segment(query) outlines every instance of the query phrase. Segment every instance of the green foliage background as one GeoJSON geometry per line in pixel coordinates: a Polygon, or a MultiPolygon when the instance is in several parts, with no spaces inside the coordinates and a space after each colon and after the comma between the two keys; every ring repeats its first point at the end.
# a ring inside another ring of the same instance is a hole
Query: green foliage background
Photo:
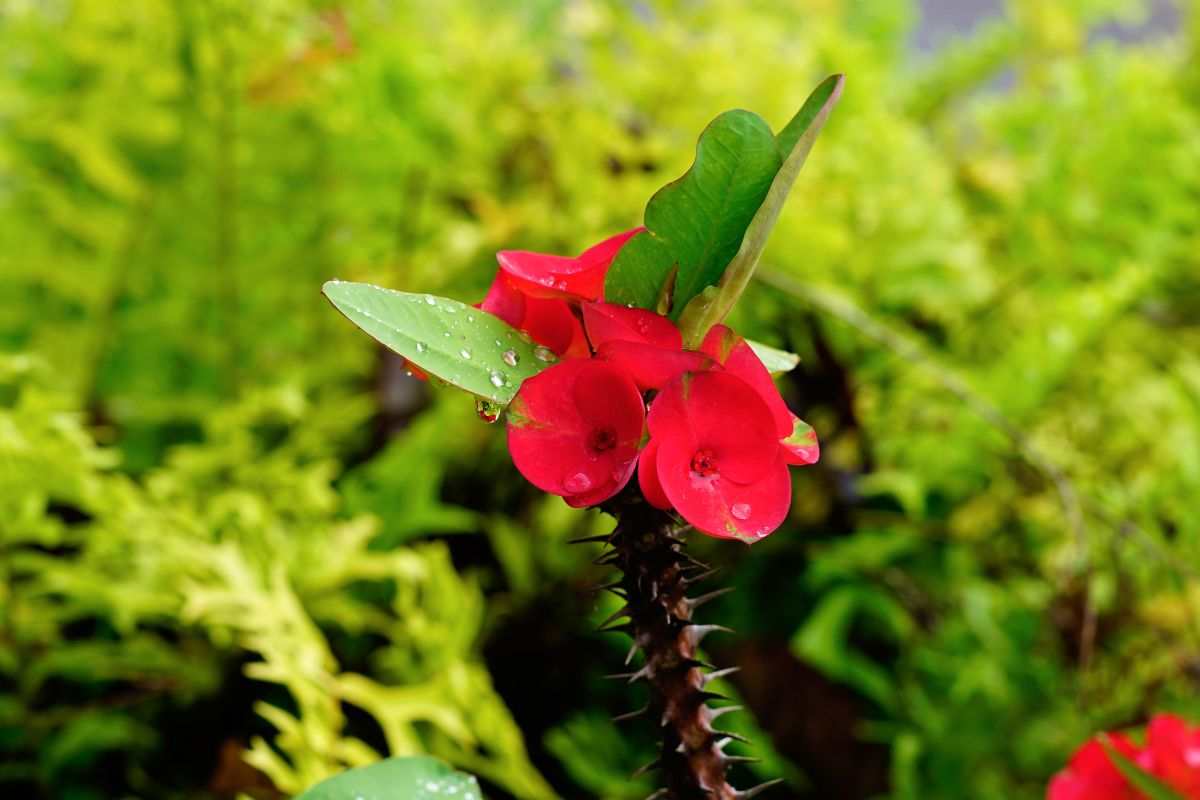
{"type": "Polygon", "coordinates": [[[1072,748],[1095,728],[1129,725],[1166,708],[1200,719],[1200,506],[1200,13],[1185,5],[1177,33],[1130,46],[1113,41],[1112,25],[1138,23],[1140,4],[1118,0],[1011,0],[1004,15],[931,55],[912,54],[913,3],[558,0],[424,3],[191,0],[7,0],[0,20],[0,793],[24,797],[280,797],[382,755],[431,753],[479,776],[490,797],[634,797],[649,784],[626,777],[653,752],[651,731],[620,729],[607,719],[640,703],[637,691],[600,678],[618,670],[625,645],[588,632],[613,609],[589,591],[603,577],[587,548],[564,543],[607,524],[526,486],[508,463],[500,428],[481,424],[463,396],[418,384],[320,299],[319,285],[331,276],[476,300],[506,246],[569,252],[634,223],[650,194],[689,165],[697,132],[722,109],[747,106],[779,127],[824,74],[847,72],[848,89],[798,183],[735,322],[746,334],[803,355],[784,393],[823,438],[822,464],[795,472],[796,502],[786,527],[756,547],[695,541],[739,591],[707,607],[709,620],[738,628],[708,655],[744,670],[724,687],[750,710],[724,719],[753,738],[761,775],[789,777],[778,797],[1035,798],[1072,748]]]}

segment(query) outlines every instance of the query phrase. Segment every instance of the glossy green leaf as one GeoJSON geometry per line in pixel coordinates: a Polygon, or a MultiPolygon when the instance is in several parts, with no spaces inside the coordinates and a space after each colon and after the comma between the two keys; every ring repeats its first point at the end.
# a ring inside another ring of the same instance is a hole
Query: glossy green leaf
{"type": "Polygon", "coordinates": [[[631,239],[620,251],[606,277],[605,297],[610,301],[655,309],[663,289],[676,267],[671,314],[676,317],[688,302],[706,287],[716,283],[740,246],[747,226],[761,205],[782,162],[775,138],[766,122],[755,114],[740,109],[723,113],[710,123],[700,136],[693,165],[682,177],[659,190],[650,200],[645,211],[646,230],[631,239]]]}
{"type": "Polygon", "coordinates": [[[299,796],[296,800],[439,800],[450,796],[459,800],[482,800],[482,794],[476,779],[471,776],[454,770],[438,760],[427,757],[398,757],[384,760],[371,765],[347,770],[312,787],[299,796]]]}
{"type": "MultiPolygon", "coordinates": [[[[717,286],[693,300],[678,314],[686,345],[694,346],[701,342],[708,329],[725,318],[751,279],[765,245],[787,198],[819,134],[841,94],[845,76],[835,74],[822,82],[812,93],[799,111],[777,137],[777,146],[784,159],[770,186],[769,191],[746,228],[738,250],[724,269],[717,286]]],[[[686,302],[677,294],[676,310],[686,302]]]]}
{"type": "Polygon", "coordinates": [[[789,372],[799,364],[800,357],[796,354],[747,339],[747,343],[770,373],[775,374],[781,374],[789,372]]]}
{"type": "Polygon", "coordinates": [[[431,295],[404,293],[367,284],[329,280],[322,291],[332,304],[356,325],[386,346],[430,374],[467,391],[501,405],[509,403],[523,381],[553,363],[555,357],[548,349],[535,345],[524,335],[496,317],[456,301],[431,295]]]}
{"type": "Polygon", "coordinates": [[[1185,800],[1181,796],[1172,790],[1158,779],[1121,753],[1113,746],[1107,734],[1102,734],[1098,739],[1114,765],[1130,783],[1134,787],[1150,800],[1185,800]]]}

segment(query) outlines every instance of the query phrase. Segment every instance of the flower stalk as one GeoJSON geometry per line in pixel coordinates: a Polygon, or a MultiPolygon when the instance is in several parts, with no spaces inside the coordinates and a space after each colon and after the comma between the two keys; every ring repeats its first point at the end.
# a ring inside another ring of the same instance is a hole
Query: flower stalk
{"type": "Polygon", "coordinates": [[[683,533],[687,530],[670,514],[648,504],[638,491],[627,489],[604,506],[618,521],[607,541],[610,547],[597,563],[614,566],[621,571],[621,579],[605,587],[619,596],[625,603],[601,630],[626,632],[634,641],[625,663],[632,664],[639,650],[643,657],[639,668],[613,677],[646,683],[650,695],[644,708],[615,718],[619,721],[644,717],[660,727],[662,739],[659,757],[637,773],[658,769],[664,786],[650,796],[656,800],[740,800],[754,797],[778,780],[740,792],[728,783],[727,773],[732,764],[755,760],[725,753],[726,746],[742,737],[716,729],[713,722],[721,715],[742,709],[738,706],[711,707],[710,702],[727,699],[707,690],[709,683],[737,669],[716,670],[696,657],[700,642],[710,633],[729,629],[695,622],[694,610],[730,590],[719,590],[689,597],[693,589],[714,572],[686,553],[683,533]]]}

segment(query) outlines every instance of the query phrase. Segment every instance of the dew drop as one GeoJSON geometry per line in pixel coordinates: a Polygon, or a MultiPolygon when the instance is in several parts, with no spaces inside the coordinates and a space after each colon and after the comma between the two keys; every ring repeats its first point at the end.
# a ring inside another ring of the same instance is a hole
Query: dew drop
{"type": "Polygon", "coordinates": [[[501,388],[507,385],[507,377],[498,371],[491,371],[489,378],[492,385],[497,388],[501,388]]]}
{"type": "Polygon", "coordinates": [[[563,487],[566,492],[570,494],[576,494],[585,492],[592,487],[592,481],[585,473],[577,473],[565,479],[563,483],[563,487]]]}
{"type": "Polygon", "coordinates": [[[534,354],[537,359],[544,362],[551,362],[555,361],[557,357],[555,355],[549,348],[540,345],[535,348],[534,354]]]}
{"type": "Polygon", "coordinates": [[[459,355],[464,359],[468,359],[469,360],[472,356],[471,352],[468,348],[464,348],[459,351],[459,355]]]}
{"type": "Polygon", "coordinates": [[[488,424],[494,423],[499,419],[502,409],[500,405],[485,398],[478,398],[476,402],[476,410],[478,417],[488,424]]]}
{"type": "Polygon", "coordinates": [[[737,519],[745,521],[751,516],[752,510],[751,505],[744,503],[736,503],[731,506],[730,510],[732,515],[737,519]]]}
{"type": "Polygon", "coordinates": [[[427,304],[432,306],[436,306],[436,299],[431,295],[425,295],[424,299],[427,304]]]}
{"type": "Polygon", "coordinates": [[[519,355],[514,351],[516,350],[508,349],[502,355],[502,359],[504,363],[511,367],[517,366],[519,359],[519,355]]]}
{"type": "Polygon", "coordinates": [[[451,333],[448,331],[447,331],[443,333],[444,337],[449,338],[451,337],[451,333]]]}
{"type": "Polygon", "coordinates": [[[469,322],[473,322],[476,320],[475,319],[474,315],[468,313],[467,317],[467,321],[469,322]]]}
{"type": "Polygon", "coordinates": [[[416,351],[419,353],[425,353],[428,349],[428,345],[424,342],[416,342],[416,351]]]}
{"type": "Polygon", "coordinates": [[[498,347],[502,347],[503,343],[498,339],[495,340],[495,345],[498,347]]]}

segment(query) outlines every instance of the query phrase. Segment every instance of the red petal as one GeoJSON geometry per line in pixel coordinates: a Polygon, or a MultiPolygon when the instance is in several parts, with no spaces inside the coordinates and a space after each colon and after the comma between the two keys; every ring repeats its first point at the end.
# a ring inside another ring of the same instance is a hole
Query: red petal
{"type": "Polygon", "coordinates": [[[559,363],[524,382],[508,411],[508,446],[514,463],[527,480],[547,492],[567,496],[577,495],[582,504],[594,504],[618,492],[631,477],[643,428],[644,412],[641,396],[633,382],[619,370],[603,362],[580,359],[559,363]],[[598,450],[595,444],[599,434],[607,438],[608,446],[598,450]],[[600,404],[594,401],[595,394],[608,401],[600,404]]]}
{"type": "Polygon", "coordinates": [[[530,297],[525,299],[525,315],[520,327],[536,341],[549,348],[561,357],[584,357],[590,354],[581,324],[566,301],[555,299],[545,299],[530,297]]]}
{"type": "Polygon", "coordinates": [[[663,441],[655,457],[657,475],[666,497],[687,522],[700,531],[719,538],[732,538],[752,543],[770,534],[785,520],[790,506],[791,484],[787,467],[779,455],[758,480],[748,484],[735,483],[722,473],[703,478],[692,471],[693,449],[680,441],[663,441]]]}
{"type": "Polygon", "coordinates": [[[756,392],[742,380],[726,372],[711,371],[685,374],[666,385],[651,405],[648,420],[651,435],[660,439],[664,450],[669,443],[683,442],[695,452],[705,449],[710,452],[723,476],[740,483],[750,483],[759,478],[779,457],[780,448],[769,410],[756,392]]]}
{"type": "Polygon", "coordinates": [[[678,350],[682,349],[682,335],[670,320],[649,310],[606,303],[583,304],[582,310],[587,333],[594,349],[610,341],[631,341],[649,344],[664,348],[678,350]]]}
{"type": "Polygon", "coordinates": [[[638,342],[614,340],[606,342],[598,348],[597,356],[612,363],[627,372],[641,390],[660,389],[683,372],[695,372],[707,370],[716,366],[715,362],[706,356],[696,352],[668,349],[638,342]]]}
{"type": "Polygon", "coordinates": [[[815,430],[807,423],[792,414],[793,427],[791,435],[781,441],[786,462],[795,465],[807,465],[815,463],[819,460],[820,448],[815,430]]]}
{"type": "Polygon", "coordinates": [[[514,327],[520,327],[525,314],[526,302],[525,296],[508,280],[502,271],[498,271],[487,294],[478,307],[484,311],[498,317],[514,327]]]}
{"type": "Polygon", "coordinates": [[[638,463],[638,471],[639,485],[646,500],[655,507],[664,510],[671,510],[671,504],[665,493],[658,477],[656,459],[658,451],[658,445],[657,440],[651,439],[641,453],[638,463]]]}
{"type": "MultiPolygon", "coordinates": [[[[1125,778],[1111,761],[1103,745],[1096,739],[1091,739],[1079,748],[1073,755],[1067,768],[1054,777],[1048,788],[1046,800],[1142,800],[1141,795],[1130,786],[1125,778]]],[[[1110,734],[1110,740],[1117,751],[1135,761],[1138,757],[1137,748],[1125,737],[1118,734],[1110,734]]]]}
{"type": "Polygon", "coordinates": [[[606,273],[620,247],[632,236],[643,229],[637,228],[609,238],[590,248],[578,257],[574,258],[524,251],[501,251],[497,256],[501,269],[530,297],[595,300],[601,297],[606,273]]]}
{"type": "Polygon", "coordinates": [[[1154,773],[1187,798],[1200,798],[1200,728],[1190,728],[1185,721],[1176,716],[1168,714],[1157,714],[1151,720],[1147,730],[1147,743],[1154,773]]]}
{"type": "Polygon", "coordinates": [[[608,499],[618,493],[629,482],[640,462],[640,458],[635,457],[623,465],[618,465],[612,480],[595,490],[565,497],[566,502],[573,507],[580,508],[595,505],[608,499]]]}
{"type": "Polygon", "coordinates": [[[744,339],[724,325],[716,325],[708,332],[700,350],[715,359],[729,372],[744,380],[758,392],[771,411],[780,439],[791,435],[793,428],[792,417],[768,371],[744,339]]]}

